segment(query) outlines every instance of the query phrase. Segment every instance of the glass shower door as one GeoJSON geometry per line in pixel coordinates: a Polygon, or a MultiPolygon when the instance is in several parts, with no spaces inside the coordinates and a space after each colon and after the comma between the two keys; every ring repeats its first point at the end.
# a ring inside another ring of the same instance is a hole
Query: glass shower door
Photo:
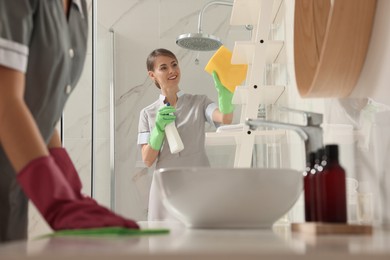
{"type": "Polygon", "coordinates": [[[93,107],[94,116],[92,145],[93,157],[94,159],[92,175],[92,194],[94,198],[104,205],[113,209],[115,204],[114,199],[114,188],[115,184],[114,165],[114,104],[114,73],[113,50],[114,46],[113,41],[113,32],[102,26],[98,23],[95,23],[97,28],[96,33],[96,39],[94,57],[95,57],[94,64],[94,80],[94,97],[95,103],[93,107]]]}

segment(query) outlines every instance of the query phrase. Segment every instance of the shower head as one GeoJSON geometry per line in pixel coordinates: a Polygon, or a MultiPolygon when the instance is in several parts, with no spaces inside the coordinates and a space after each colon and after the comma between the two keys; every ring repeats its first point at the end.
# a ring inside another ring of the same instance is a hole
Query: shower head
{"type": "Polygon", "coordinates": [[[186,33],[188,34],[183,34],[178,36],[176,40],[176,44],[183,48],[196,51],[210,51],[217,50],[222,44],[221,40],[219,38],[212,35],[201,33],[186,33]]]}
{"type": "Polygon", "coordinates": [[[217,37],[212,35],[202,33],[202,20],[203,14],[208,7],[212,5],[218,5],[233,6],[233,2],[221,1],[213,1],[208,3],[203,7],[199,13],[198,20],[198,33],[188,33],[180,35],[176,38],[176,44],[181,47],[191,50],[198,51],[210,51],[217,50],[222,44],[221,40],[217,37]]]}

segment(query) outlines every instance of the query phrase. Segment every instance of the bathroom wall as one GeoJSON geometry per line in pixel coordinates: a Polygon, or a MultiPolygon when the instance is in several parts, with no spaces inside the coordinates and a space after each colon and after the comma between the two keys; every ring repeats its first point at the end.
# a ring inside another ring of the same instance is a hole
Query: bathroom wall
{"type": "MultiPolygon", "coordinates": [[[[205,52],[197,53],[179,48],[175,43],[175,39],[179,34],[197,31],[198,13],[200,9],[208,0],[195,1],[187,0],[97,0],[98,8],[98,58],[103,62],[98,65],[97,116],[96,124],[97,144],[96,154],[97,160],[97,175],[95,181],[96,198],[102,203],[109,206],[112,193],[110,186],[109,138],[107,125],[109,121],[107,92],[109,83],[110,59],[107,55],[112,51],[110,47],[109,29],[113,29],[115,36],[115,152],[115,210],[119,213],[137,220],[146,220],[149,185],[152,171],[143,166],[136,143],[139,111],[158,97],[159,91],[147,77],[145,59],[151,50],[162,47],[172,50],[178,57],[182,72],[180,88],[185,92],[197,94],[207,94],[211,99],[218,101],[212,79],[203,69],[213,52],[205,52]],[[197,57],[199,64],[194,63],[197,57]]],[[[293,55],[293,13],[294,1],[285,1],[285,28],[288,81],[287,87],[280,101],[292,108],[324,113],[325,143],[335,142],[341,145],[341,164],[346,168],[348,177],[356,178],[361,185],[359,190],[366,201],[365,206],[369,207],[370,195],[374,214],[366,216],[366,221],[373,221],[379,224],[390,224],[390,209],[384,206],[390,204],[390,175],[387,157],[390,147],[389,129],[390,125],[389,118],[390,94],[388,88],[390,65],[389,22],[390,1],[378,0],[378,5],[369,52],[360,80],[350,97],[346,99],[301,99],[295,86],[293,55]]],[[[64,112],[65,146],[68,150],[81,176],[84,186],[83,191],[89,194],[91,189],[92,49],[89,49],[83,75],[64,112]]],[[[250,34],[245,28],[229,25],[231,7],[224,6],[211,6],[205,14],[203,21],[203,31],[220,37],[228,48],[232,49],[236,40],[250,40],[250,34]]],[[[234,148],[209,147],[208,152],[213,166],[217,167],[234,153],[234,148]],[[224,153],[224,157],[217,155],[224,153]]],[[[297,150],[303,150],[302,143],[292,134],[288,146],[292,162],[291,167],[298,168],[303,166],[304,158],[297,155],[297,150]]],[[[32,206],[30,230],[32,236],[49,230],[32,206]]],[[[239,122],[239,106],[234,121],[239,122]]]]}
{"type": "Polygon", "coordinates": [[[390,92],[388,89],[390,78],[389,72],[390,66],[390,29],[388,26],[390,19],[387,14],[390,10],[390,2],[385,0],[378,0],[374,25],[367,57],[359,80],[355,89],[348,99],[342,100],[329,100],[326,104],[328,118],[328,122],[337,124],[342,123],[353,125],[353,135],[355,158],[355,175],[360,183],[359,190],[362,194],[362,200],[366,200],[368,196],[372,195],[372,204],[374,213],[373,218],[376,224],[383,224],[390,228],[390,172],[388,156],[390,149],[390,92]]]}

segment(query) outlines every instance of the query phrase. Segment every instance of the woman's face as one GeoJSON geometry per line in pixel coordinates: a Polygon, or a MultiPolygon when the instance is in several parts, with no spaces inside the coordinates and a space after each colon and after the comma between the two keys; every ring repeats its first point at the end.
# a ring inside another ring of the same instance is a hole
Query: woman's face
{"type": "Polygon", "coordinates": [[[172,88],[177,88],[180,80],[180,75],[181,75],[179,66],[177,60],[173,58],[166,56],[160,56],[155,57],[154,66],[154,71],[149,71],[149,76],[161,86],[161,90],[166,90],[172,88]]]}

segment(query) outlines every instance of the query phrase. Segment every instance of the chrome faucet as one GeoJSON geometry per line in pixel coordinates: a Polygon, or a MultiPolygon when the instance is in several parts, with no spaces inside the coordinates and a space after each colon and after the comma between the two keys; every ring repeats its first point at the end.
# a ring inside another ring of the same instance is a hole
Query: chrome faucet
{"type": "Polygon", "coordinates": [[[321,125],[323,121],[323,115],[318,113],[292,109],[284,107],[280,107],[279,110],[291,112],[299,113],[305,116],[306,121],[306,125],[293,124],[274,121],[270,121],[261,119],[247,119],[245,123],[248,125],[251,130],[255,130],[259,127],[262,126],[274,128],[292,130],[296,132],[301,138],[305,144],[305,152],[307,157],[310,152],[316,152],[318,149],[323,147],[323,131],[321,125]]]}

